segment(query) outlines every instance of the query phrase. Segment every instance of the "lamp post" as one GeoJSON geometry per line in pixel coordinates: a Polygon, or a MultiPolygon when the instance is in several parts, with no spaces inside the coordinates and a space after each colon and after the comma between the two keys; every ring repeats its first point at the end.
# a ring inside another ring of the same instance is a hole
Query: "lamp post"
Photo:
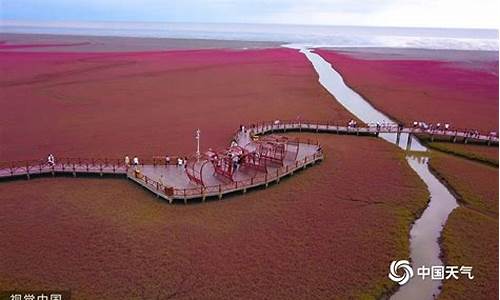
{"type": "Polygon", "coordinates": [[[200,157],[200,129],[197,129],[196,131],[196,135],[195,137],[197,141],[197,149],[196,154],[198,161],[200,157]]]}

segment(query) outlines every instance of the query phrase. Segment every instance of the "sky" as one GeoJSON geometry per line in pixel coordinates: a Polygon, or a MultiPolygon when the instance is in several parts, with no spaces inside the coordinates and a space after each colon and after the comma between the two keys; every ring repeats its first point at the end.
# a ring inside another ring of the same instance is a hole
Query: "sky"
{"type": "Polygon", "coordinates": [[[355,1],[341,0],[178,0],[13,0],[0,0],[0,17],[1,21],[57,22],[121,21],[142,22],[251,23],[331,25],[422,27],[492,28],[498,28],[498,13],[500,9],[499,0],[478,0],[470,1],[448,0],[359,0],[355,1]]]}

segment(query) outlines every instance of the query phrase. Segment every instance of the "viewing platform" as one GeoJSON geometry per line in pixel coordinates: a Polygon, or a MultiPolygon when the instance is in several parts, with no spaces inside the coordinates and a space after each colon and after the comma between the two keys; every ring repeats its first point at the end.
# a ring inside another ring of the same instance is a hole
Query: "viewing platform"
{"type": "Polygon", "coordinates": [[[227,194],[239,192],[244,193],[253,188],[266,187],[272,183],[279,183],[281,178],[292,175],[297,171],[324,159],[321,147],[317,141],[277,135],[278,132],[299,131],[325,132],[339,134],[366,135],[376,136],[382,133],[392,133],[398,135],[402,133],[427,135],[431,139],[436,138],[448,140],[452,142],[469,142],[498,145],[498,136],[454,130],[433,130],[417,128],[405,128],[392,124],[357,127],[342,126],[326,122],[300,121],[276,121],[264,122],[241,127],[234,135],[230,146],[221,150],[209,149],[205,152],[194,155],[179,163],[177,157],[154,157],[150,159],[141,159],[138,165],[127,164],[124,159],[91,159],[57,158],[53,163],[46,161],[25,161],[0,164],[0,180],[8,180],[18,178],[30,178],[38,176],[54,175],[79,176],[83,175],[100,176],[116,176],[129,179],[171,203],[180,201],[186,203],[190,200],[197,199],[204,201],[210,197],[220,199],[227,194]]]}

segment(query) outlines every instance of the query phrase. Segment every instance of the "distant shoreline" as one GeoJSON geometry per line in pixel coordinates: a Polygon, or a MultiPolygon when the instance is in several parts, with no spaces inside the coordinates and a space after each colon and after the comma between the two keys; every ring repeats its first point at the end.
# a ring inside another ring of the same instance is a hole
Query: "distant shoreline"
{"type": "Polygon", "coordinates": [[[72,23],[50,22],[41,24],[33,23],[12,23],[0,21],[0,34],[21,34],[50,35],[79,37],[134,38],[158,40],[169,39],[205,41],[223,41],[231,44],[252,42],[250,46],[261,45],[268,47],[269,43],[274,46],[282,44],[291,44],[312,45],[316,47],[397,48],[437,49],[476,50],[498,50],[498,30],[487,29],[427,28],[375,27],[357,26],[326,26],[270,24],[232,24],[210,23],[183,23],[111,22],[82,22],[72,23]]]}
{"type": "Polygon", "coordinates": [[[31,52],[50,52],[54,51],[75,52],[129,52],[152,51],[179,50],[212,49],[252,49],[275,48],[279,47],[285,42],[271,42],[232,40],[202,39],[176,38],[150,37],[97,36],[87,35],[63,34],[44,34],[22,33],[6,33],[0,32],[0,51],[31,52]],[[2,45],[7,46],[14,46],[18,45],[21,47],[2,48],[2,45]]]}

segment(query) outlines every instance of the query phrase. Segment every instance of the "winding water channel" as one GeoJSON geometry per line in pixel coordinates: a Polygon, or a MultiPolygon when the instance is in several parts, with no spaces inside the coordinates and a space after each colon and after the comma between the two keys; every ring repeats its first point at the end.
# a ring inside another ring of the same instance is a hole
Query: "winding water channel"
{"type": "MultiPolygon", "coordinates": [[[[430,201],[420,218],[415,221],[410,230],[410,258],[414,270],[423,265],[429,267],[435,265],[442,265],[440,258],[440,250],[438,239],[449,214],[457,205],[457,201],[444,185],[430,172],[428,165],[428,159],[425,155],[426,148],[416,138],[412,137],[411,146],[407,149],[408,135],[402,133],[398,146],[405,150],[425,152],[413,157],[410,151],[406,158],[409,165],[424,182],[430,194],[430,201]]],[[[296,49],[303,53],[312,64],[319,76],[319,82],[329,92],[348,110],[359,119],[366,123],[379,123],[394,122],[389,117],[374,108],[370,103],[344,83],[342,76],[328,62],[305,46],[297,45],[283,45],[286,47],[296,49]]],[[[428,279],[422,280],[415,272],[415,276],[398,290],[390,299],[396,300],[401,299],[434,299],[440,292],[441,281],[428,279]]],[[[391,143],[396,144],[396,134],[381,134],[380,137],[391,143]]],[[[394,257],[394,260],[407,259],[394,257]]]]}

